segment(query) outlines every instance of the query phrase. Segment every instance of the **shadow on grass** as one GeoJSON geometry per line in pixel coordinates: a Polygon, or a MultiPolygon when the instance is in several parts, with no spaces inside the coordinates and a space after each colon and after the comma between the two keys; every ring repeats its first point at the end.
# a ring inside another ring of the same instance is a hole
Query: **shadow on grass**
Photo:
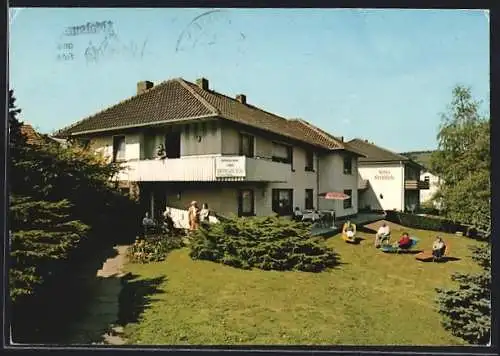
{"type": "Polygon", "coordinates": [[[165,293],[158,287],[167,280],[165,276],[149,279],[136,279],[140,276],[128,273],[122,280],[123,286],[119,298],[119,308],[117,324],[124,326],[129,323],[134,323],[138,321],[142,313],[149,307],[154,295],[165,293]]]}
{"type": "Polygon", "coordinates": [[[378,232],[365,226],[361,226],[357,228],[358,232],[361,232],[369,234],[375,234],[378,232]]]}
{"type": "Polygon", "coordinates": [[[66,344],[71,337],[72,324],[87,314],[89,306],[93,303],[98,289],[105,283],[116,283],[118,278],[114,277],[104,278],[97,277],[96,274],[106,260],[117,256],[117,251],[111,246],[100,245],[90,256],[75,256],[70,265],[60,271],[56,277],[46,283],[36,295],[15,306],[11,309],[12,335],[13,341],[17,343],[58,344],[66,344]]]}

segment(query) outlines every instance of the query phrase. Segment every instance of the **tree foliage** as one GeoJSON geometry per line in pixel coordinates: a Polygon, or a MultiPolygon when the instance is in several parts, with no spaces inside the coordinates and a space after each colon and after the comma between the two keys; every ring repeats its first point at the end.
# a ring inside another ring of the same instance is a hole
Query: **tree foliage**
{"type": "Polygon", "coordinates": [[[257,268],[265,270],[297,270],[309,272],[319,272],[325,269],[333,267],[337,264],[337,257],[335,253],[323,245],[318,238],[311,237],[309,227],[303,224],[277,217],[253,217],[251,218],[230,218],[222,222],[198,230],[194,233],[190,254],[193,259],[209,260],[244,269],[257,268]]]}
{"type": "Polygon", "coordinates": [[[442,201],[444,215],[455,221],[471,225],[484,232],[488,242],[478,248],[472,248],[472,258],[482,267],[482,272],[475,274],[454,274],[451,279],[458,284],[458,288],[450,290],[437,289],[439,310],[443,317],[443,325],[455,335],[473,344],[486,344],[490,338],[491,320],[491,249],[490,243],[491,225],[490,205],[491,201],[490,182],[490,131],[489,120],[479,115],[479,103],[473,99],[469,88],[458,86],[453,91],[453,98],[448,113],[443,114],[443,122],[438,135],[439,149],[432,155],[431,162],[433,171],[443,179],[436,198],[442,201]]]}
{"type": "Polygon", "coordinates": [[[453,90],[453,99],[447,113],[442,114],[443,121],[438,136],[439,148],[432,154],[431,161],[432,170],[442,179],[436,199],[442,201],[443,215],[452,220],[470,224],[482,231],[489,233],[491,228],[490,204],[491,200],[490,163],[490,120],[479,116],[479,103],[473,99],[469,88],[458,86],[453,90]]]}
{"type": "MultiPolygon", "coordinates": [[[[136,204],[119,192],[112,180],[120,168],[96,155],[77,146],[64,147],[49,139],[41,145],[29,145],[21,132],[22,122],[17,118],[21,111],[15,104],[14,94],[12,89],[9,93],[9,189],[10,207],[9,211],[10,247],[9,291],[13,305],[13,332],[30,327],[33,323],[24,311],[47,308],[48,304],[38,305],[42,300],[54,302],[64,299],[64,280],[70,272],[79,266],[84,259],[93,258],[96,250],[115,243],[133,240],[137,231],[139,215],[136,204]]],[[[25,336],[30,333],[22,331],[25,336]]]]}

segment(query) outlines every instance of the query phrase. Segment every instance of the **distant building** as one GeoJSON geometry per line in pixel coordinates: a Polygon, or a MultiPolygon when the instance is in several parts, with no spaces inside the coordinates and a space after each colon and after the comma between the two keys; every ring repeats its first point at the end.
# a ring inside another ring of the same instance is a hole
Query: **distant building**
{"type": "MultiPolygon", "coordinates": [[[[429,183],[429,189],[423,190],[420,191],[420,199],[421,203],[425,203],[431,201],[434,197],[437,192],[442,181],[440,177],[434,174],[429,167],[430,167],[430,158],[433,152],[434,151],[414,151],[412,152],[406,152],[401,154],[421,164],[423,168],[420,175],[421,180],[429,183]]],[[[436,209],[440,209],[440,204],[438,201],[434,201],[433,204],[436,209]]]]}
{"type": "Polygon", "coordinates": [[[359,139],[353,139],[347,143],[365,156],[359,158],[359,165],[358,169],[360,178],[358,186],[359,192],[359,201],[358,205],[360,209],[364,209],[377,211],[382,210],[413,211],[419,208],[420,204],[420,192],[429,188],[429,183],[420,179],[423,166],[405,156],[390,151],[365,140],[359,139]]]}

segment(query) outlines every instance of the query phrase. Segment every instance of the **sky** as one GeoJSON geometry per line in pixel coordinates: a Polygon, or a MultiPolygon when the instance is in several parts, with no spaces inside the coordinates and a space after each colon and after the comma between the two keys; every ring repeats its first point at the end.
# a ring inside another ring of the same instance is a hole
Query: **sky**
{"type": "Polygon", "coordinates": [[[230,96],[246,93],[248,103],[286,118],[302,118],[335,135],[348,139],[363,138],[395,152],[436,149],[440,116],[450,102],[453,87],[458,84],[471,87],[474,98],[483,102],[482,111],[487,116],[489,111],[489,22],[487,12],[480,10],[264,9],[155,9],[28,8],[11,9],[9,35],[9,87],[14,90],[18,107],[22,109],[21,120],[32,125],[41,132],[50,133],[135,95],[137,81],[147,80],[158,83],[178,76],[193,82],[200,77],[208,78],[212,89],[230,96]],[[91,51],[104,42],[107,31],[70,36],[64,35],[66,28],[110,20],[115,37],[97,58],[91,51]]]}

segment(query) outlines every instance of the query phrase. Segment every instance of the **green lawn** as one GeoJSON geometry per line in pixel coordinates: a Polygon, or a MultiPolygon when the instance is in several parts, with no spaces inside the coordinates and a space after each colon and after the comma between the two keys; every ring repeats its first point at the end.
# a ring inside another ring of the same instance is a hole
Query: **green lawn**
{"type": "MultiPolygon", "coordinates": [[[[134,275],[136,300],[143,303],[138,319],[127,322],[125,333],[132,344],[354,344],[359,345],[396,344],[438,345],[461,344],[460,340],[453,337],[441,327],[435,303],[435,287],[452,286],[449,275],[456,271],[466,272],[479,270],[470,258],[467,246],[479,243],[464,237],[441,234],[450,247],[450,255],[461,260],[438,264],[418,262],[412,255],[387,255],[373,248],[373,234],[359,233],[365,240],[359,245],[345,244],[338,235],[328,239],[326,243],[339,253],[342,264],[333,270],[317,274],[300,272],[245,271],[206,261],[192,261],[186,249],[173,251],[164,262],[144,265],[127,264],[127,271],[134,275]],[[154,292],[149,280],[158,280],[164,277],[154,292]]],[[[421,238],[419,248],[429,249],[436,233],[405,228],[410,234],[421,238]]],[[[403,228],[393,224],[393,240],[403,228]]]]}

